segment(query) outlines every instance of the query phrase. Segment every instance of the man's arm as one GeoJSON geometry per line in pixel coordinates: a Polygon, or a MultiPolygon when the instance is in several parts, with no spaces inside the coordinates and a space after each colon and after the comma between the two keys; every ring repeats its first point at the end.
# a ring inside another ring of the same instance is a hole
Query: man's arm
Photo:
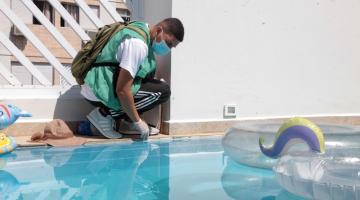
{"type": "Polygon", "coordinates": [[[134,122],[138,122],[140,121],[140,117],[136,109],[134,99],[132,94],[131,87],[133,82],[133,78],[130,73],[126,70],[122,69],[120,69],[116,85],[116,92],[118,96],[120,102],[123,109],[130,119],[134,122]]]}

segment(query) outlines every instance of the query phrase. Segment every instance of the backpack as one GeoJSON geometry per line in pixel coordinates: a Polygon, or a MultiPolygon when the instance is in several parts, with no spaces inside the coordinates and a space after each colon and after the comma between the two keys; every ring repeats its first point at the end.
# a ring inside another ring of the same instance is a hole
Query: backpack
{"type": "Polygon", "coordinates": [[[121,22],[117,22],[112,24],[106,25],[98,30],[96,36],[85,44],[75,57],[72,62],[71,71],[77,82],[80,85],[84,84],[84,80],[87,73],[92,67],[100,66],[104,65],[109,66],[118,66],[120,63],[95,63],[97,56],[102,50],[112,36],[113,36],[119,31],[126,27],[138,33],[147,41],[147,36],[145,32],[141,29],[130,24],[126,24],[121,22]]]}

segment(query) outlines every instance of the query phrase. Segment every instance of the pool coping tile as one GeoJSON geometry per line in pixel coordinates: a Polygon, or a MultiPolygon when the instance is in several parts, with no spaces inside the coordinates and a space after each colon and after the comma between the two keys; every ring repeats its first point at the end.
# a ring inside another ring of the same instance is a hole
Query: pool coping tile
{"type": "MultiPolygon", "coordinates": [[[[110,139],[98,137],[82,136],[77,136],[78,137],[84,138],[88,141],[84,144],[86,145],[91,144],[103,144],[114,143],[130,141],[137,140],[137,138],[135,137],[126,136],[122,138],[118,139],[110,139]]],[[[185,137],[191,137],[212,136],[219,136],[224,135],[224,132],[213,132],[209,133],[188,134],[174,135],[170,135],[160,134],[152,136],[149,137],[149,140],[168,139],[180,138],[185,137]]],[[[19,147],[28,147],[47,146],[51,146],[45,143],[29,141],[31,136],[13,136],[16,142],[19,147]]]]}

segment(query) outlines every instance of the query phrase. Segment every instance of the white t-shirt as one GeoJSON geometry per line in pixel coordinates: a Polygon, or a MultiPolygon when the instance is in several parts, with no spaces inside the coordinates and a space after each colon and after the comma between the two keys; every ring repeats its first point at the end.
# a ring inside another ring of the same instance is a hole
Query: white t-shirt
{"type": "MultiPolygon", "coordinates": [[[[128,71],[134,79],[139,69],[140,64],[143,62],[148,53],[148,48],[144,41],[140,39],[136,38],[127,38],[119,45],[118,50],[116,54],[116,58],[119,62],[120,63],[119,67],[128,71]]],[[[84,84],[82,85],[81,86],[81,91],[80,93],[87,99],[93,101],[99,101],[98,99],[94,94],[89,86],[85,84],[84,84]]]]}

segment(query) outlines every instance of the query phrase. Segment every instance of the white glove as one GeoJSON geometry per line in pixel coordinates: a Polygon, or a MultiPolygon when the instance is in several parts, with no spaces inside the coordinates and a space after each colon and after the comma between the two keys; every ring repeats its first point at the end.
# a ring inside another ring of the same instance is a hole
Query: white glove
{"type": "Polygon", "coordinates": [[[146,122],[140,119],[140,121],[136,122],[133,123],[134,127],[139,131],[141,139],[142,139],[146,140],[148,137],[150,133],[150,128],[146,122]]]}
{"type": "Polygon", "coordinates": [[[150,129],[146,122],[140,119],[140,121],[136,122],[129,122],[125,120],[121,120],[121,122],[117,131],[123,134],[138,135],[143,139],[147,139],[150,133],[150,129]]]}

